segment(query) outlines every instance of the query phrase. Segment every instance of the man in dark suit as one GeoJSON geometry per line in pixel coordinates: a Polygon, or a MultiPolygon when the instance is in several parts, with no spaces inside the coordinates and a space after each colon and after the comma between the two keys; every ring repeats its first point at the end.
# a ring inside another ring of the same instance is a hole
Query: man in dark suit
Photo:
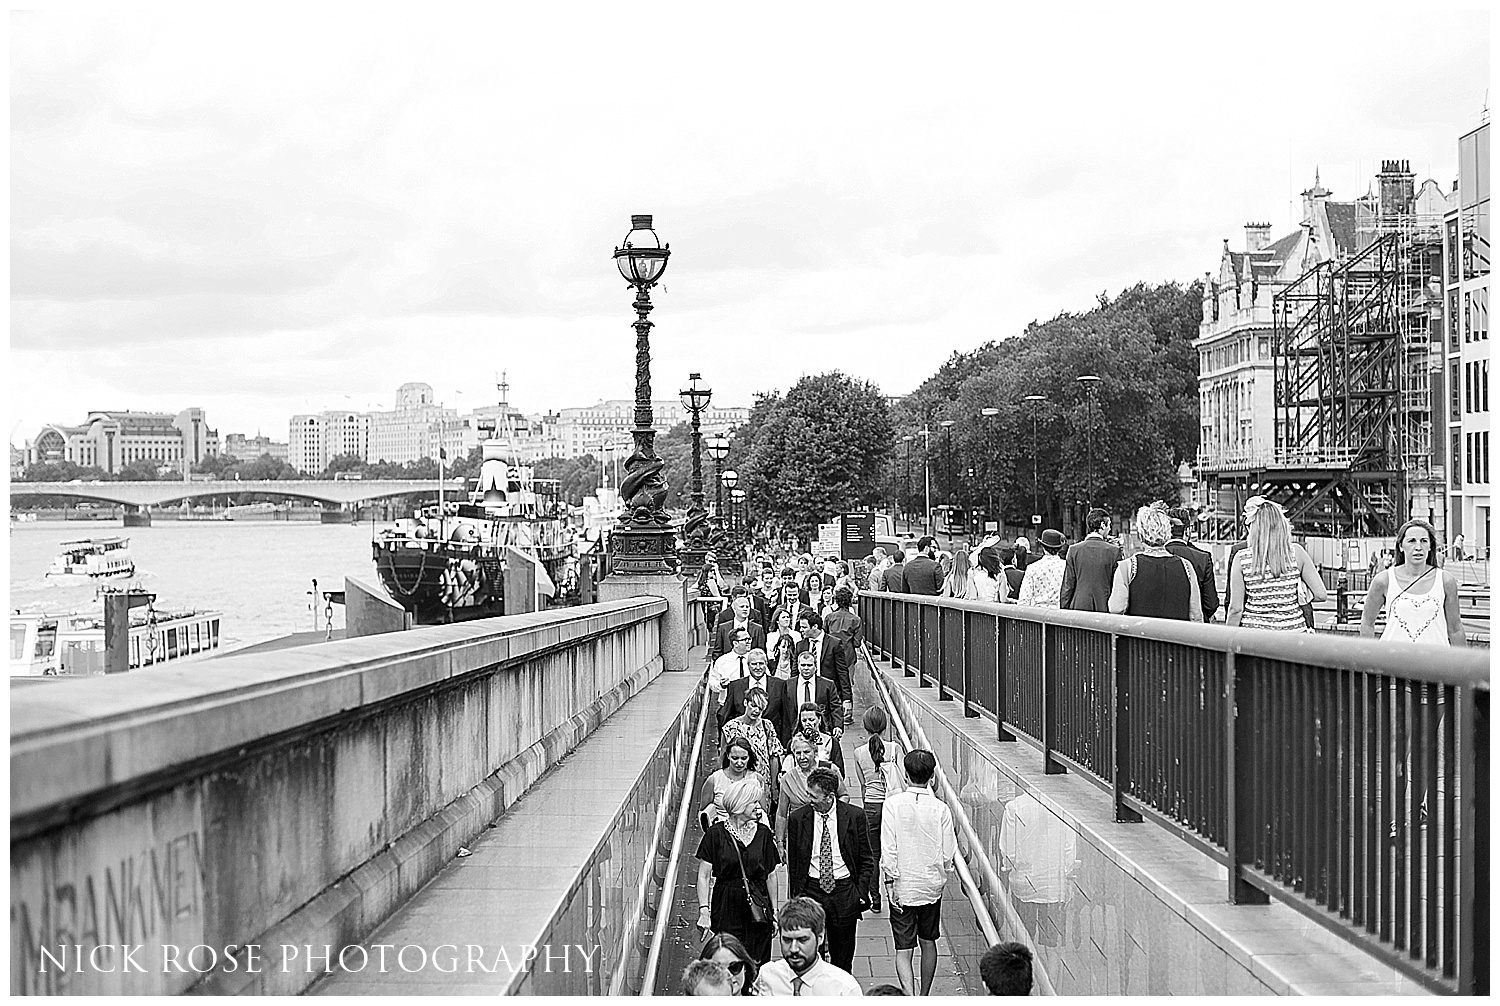
{"type": "Polygon", "coordinates": [[[791,596],[790,591],[795,589],[797,602],[802,605],[807,605],[811,603],[811,596],[799,582],[797,571],[789,567],[781,571],[781,586],[782,606],[787,606],[791,596]]]}
{"type": "Polygon", "coordinates": [[[717,658],[731,648],[735,630],[740,629],[747,629],[751,635],[750,648],[764,648],[766,639],[765,631],[751,616],[752,606],[748,593],[742,593],[734,598],[730,608],[730,617],[719,622],[716,626],[708,647],[708,662],[711,667],[717,658]]]}
{"type": "Polygon", "coordinates": [[[775,614],[777,610],[785,609],[789,614],[794,628],[797,620],[803,613],[812,609],[805,595],[799,589],[794,582],[783,579],[782,598],[780,603],[772,612],[772,628],[775,628],[775,614]]]}
{"type": "Polygon", "coordinates": [[[819,675],[833,684],[835,699],[843,714],[834,722],[840,731],[846,718],[852,716],[852,689],[848,648],[836,637],[831,637],[824,632],[822,619],[814,610],[806,609],[799,616],[795,626],[802,638],[795,646],[794,653],[812,652],[819,675]]]}
{"type": "Polygon", "coordinates": [[[835,799],[840,780],[833,770],[819,766],[808,775],[812,803],[793,812],[787,822],[788,897],[808,897],[818,902],[826,912],[830,963],[847,971],[851,969],[856,943],[857,925],[863,911],[869,907],[876,866],[868,835],[868,824],[863,810],[835,799]]]}
{"type": "Polygon", "coordinates": [[[767,696],[767,705],[763,715],[773,725],[784,748],[790,738],[795,717],[790,712],[789,682],[770,675],[766,652],[761,649],[753,649],[746,655],[747,675],[728,684],[718,712],[718,724],[721,731],[729,720],[744,714],[746,706],[746,696],[751,688],[763,689],[767,696]]]}
{"type": "Polygon", "coordinates": [[[882,589],[887,592],[905,592],[904,573],[905,552],[899,548],[894,550],[893,559],[893,565],[886,569],[883,575],[882,589]]]}
{"type": "Polygon", "coordinates": [[[1192,517],[1187,509],[1175,506],[1167,511],[1172,526],[1172,537],[1165,545],[1167,551],[1188,561],[1193,567],[1198,577],[1202,610],[1205,623],[1211,622],[1220,605],[1214,574],[1212,554],[1190,543],[1186,538],[1192,517]]]}
{"type": "Polygon", "coordinates": [[[835,751],[840,750],[839,737],[842,733],[842,711],[836,700],[836,694],[832,682],[819,676],[814,656],[807,650],[797,656],[797,676],[787,683],[791,693],[788,704],[787,737],[799,727],[799,715],[803,705],[810,703],[817,707],[820,715],[822,731],[835,735],[835,751]]]}
{"type": "Polygon", "coordinates": [[[942,569],[935,557],[936,547],[936,539],[931,536],[924,536],[917,541],[916,555],[906,560],[903,577],[906,593],[918,594],[928,596],[940,596],[944,579],[942,569]]]}
{"type": "Polygon", "coordinates": [[[1108,612],[1108,605],[1116,566],[1123,557],[1122,549],[1105,537],[1110,529],[1111,514],[1106,510],[1096,508],[1089,511],[1087,525],[1090,531],[1084,539],[1068,549],[1059,598],[1060,607],[1064,609],[1108,612]]]}

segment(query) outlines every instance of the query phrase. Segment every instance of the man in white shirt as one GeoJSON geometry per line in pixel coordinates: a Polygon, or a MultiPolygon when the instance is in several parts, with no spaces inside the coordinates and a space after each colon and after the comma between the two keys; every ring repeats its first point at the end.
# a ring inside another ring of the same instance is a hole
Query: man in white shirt
{"type": "Polygon", "coordinates": [[[765,996],[859,996],[863,994],[858,982],[848,972],[822,960],[819,954],[825,927],[825,911],[815,900],[799,896],[785,902],[776,914],[782,957],[762,966],[756,985],[758,993],[765,996]]]}
{"type": "Polygon", "coordinates": [[[717,696],[722,697],[729,682],[740,679],[748,674],[747,657],[751,647],[751,633],[749,628],[737,628],[733,630],[731,650],[717,658],[711,666],[708,674],[710,691],[717,696]]]}
{"type": "Polygon", "coordinates": [[[928,995],[935,974],[937,962],[936,942],[940,930],[942,893],[958,852],[952,816],[947,806],[932,794],[930,784],[936,769],[936,758],[928,751],[917,749],[906,754],[903,764],[912,786],[904,792],[887,796],[882,813],[881,832],[881,872],[885,881],[896,950],[896,968],[901,985],[908,995],[928,995]],[[921,947],[921,992],[916,992],[913,975],[913,954],[919,943],[921,947]]]}

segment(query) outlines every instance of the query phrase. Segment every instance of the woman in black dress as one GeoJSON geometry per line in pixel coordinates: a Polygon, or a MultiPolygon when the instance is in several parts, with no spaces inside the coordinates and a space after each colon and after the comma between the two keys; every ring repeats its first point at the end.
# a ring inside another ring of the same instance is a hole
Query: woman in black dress
{"type": "Polygon", "coordinates": [[[760,782],[751,777],[730,784],[724,791],[725,818],[712,825],[703,836],[696,854],[701,861],[696,884],[700,908],[698,926],[705,931],[731,934],[739,939],[759,965],[769,962],[774,924],[767,877],[780,862],[772,831],[757,819],[760,802],[760,782]],[[754,897],[765,915],[760,922],[753,920],[749,898],[754,897]]]}

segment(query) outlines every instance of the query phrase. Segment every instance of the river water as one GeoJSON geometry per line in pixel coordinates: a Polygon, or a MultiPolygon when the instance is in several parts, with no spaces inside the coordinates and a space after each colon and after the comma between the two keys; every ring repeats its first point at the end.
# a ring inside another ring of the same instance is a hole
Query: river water
{"type": "MultiPolygon", "coordinates": [[[[123,529],[118,522],[40,522],[10,526],[10,607],[57,614],[94,607],[95,583],[63,583],[44,577],[63,541],[127,535],[138,573],[133,583],[157,594],[156,608],[214,610],[222,612],[220,652],[324,626],[321,602],[316,626],[308,595],[315,577],[320,590],[344,590],[344,577],[351,574],[379,590],[370,544],[374,531],[392,525],[330,525],[296,522],[157,521],[152,527],[123,529]]],[[[333,606],[333,627],[343,628],[343,606],[333,606]]]]}

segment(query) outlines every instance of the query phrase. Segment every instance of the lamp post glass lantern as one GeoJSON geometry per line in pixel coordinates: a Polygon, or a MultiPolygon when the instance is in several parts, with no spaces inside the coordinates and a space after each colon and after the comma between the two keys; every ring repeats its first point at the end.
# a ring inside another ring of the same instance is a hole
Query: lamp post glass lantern
{"type": "Polygon", "coordinates": [[[710,532],[702,476],[700,418],[710,403],[713,391],[702,381],[700,373],[690,373],[688,385],[680,391],[680,399],[691,418],[692,450],[692,468],[688,510],[683,529],[684,546],[681,554],[685,571],[694,572],[701,568],[710,542],[710,532]]]}
{"type": "Polygon", "coordinates": [[[632,215],[631,229],[612,255],[621,275],[635,291],[636,368],[634,426],[631,432],[635,449],[625,463],[626,473],[619,487],[623,508],[611,538],[611,569],[624,574],[639,573],[654,574],[675,573],[678,565],[670,519],[664,507],[669,491],[662,473],[663,464],[654,451],[654,419],[651,398],[649,333],[654,324],[648,318],[653,307],[648,291],[663,276],[670,252],[654,232],[651,215],[632,215]]]}

